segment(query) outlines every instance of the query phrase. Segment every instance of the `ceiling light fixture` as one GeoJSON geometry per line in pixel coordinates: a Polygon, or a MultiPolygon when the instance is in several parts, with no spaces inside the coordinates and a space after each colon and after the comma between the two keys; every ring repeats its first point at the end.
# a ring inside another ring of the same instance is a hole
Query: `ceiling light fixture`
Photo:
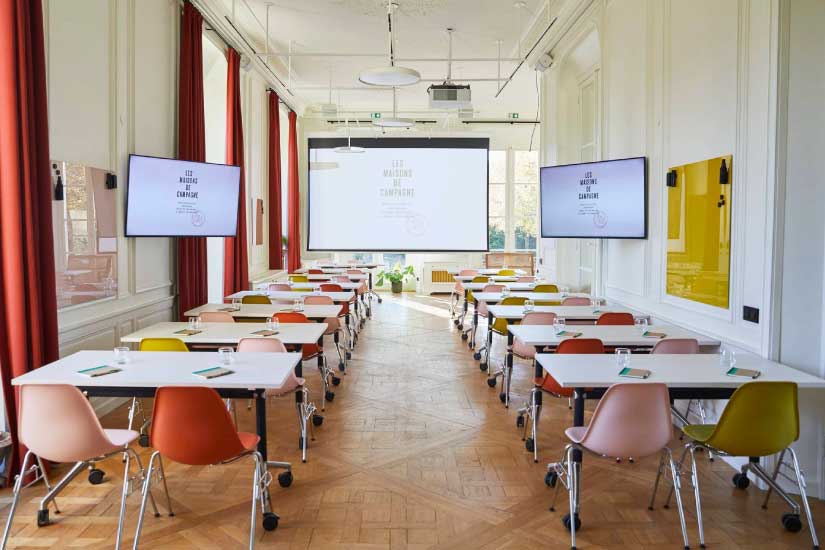
{"type": "Polygon", "coordinates": [[[395,45],[393,37],[393,11],[397,4],[391,0],[387,0],[387,13],[389,44],[389,65],[366,70],[360,73],[359,77],[359,81],[364,84],[374,86],[392,86],[392,87],[413,85],[420,81],[421,77],[419,72],[411,68],[396,66],[394,51],[395,45]]]}
{"type": "Polygon", "coordinates": [[[351,144],[351,135],[350,128],[348,124],[348,117],[345,121],[345,125],[347,132],[347,145],[335,147],[334,150],[337,153],[344,154],[363,153],[367,152],[365,148],[357,146],[353,147],[351,144]]]}
{"type": "Polygon", "coordinates": [[[393,86],[393,110],[392,117],[373,119],[372,124],[384,128],[409,128],[415,126],[415,121],[411,119],[397,117],[397,111],[396,88],[393,86]]]}

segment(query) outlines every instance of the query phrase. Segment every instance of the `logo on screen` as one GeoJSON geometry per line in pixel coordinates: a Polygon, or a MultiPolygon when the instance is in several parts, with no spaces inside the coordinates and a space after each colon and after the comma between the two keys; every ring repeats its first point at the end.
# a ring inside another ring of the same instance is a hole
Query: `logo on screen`
{"type": "Polygon", "coordinates": [[[425,216],[421,214],[412,214],[407,217],[406,224],[407,231],[410,235],[419,236],[426,234],[428,224],[425,216]]]}
{"type": "Polygon", "coordinates": [[[608,221],[608,217],[605,212],[600,210],[596,210],[593,214],[593,224],[598,228],[602,229],[607,225],[608,221]]]}
{"type": "Polygon", "coordinates": [[[202,212],[196,211],[191,214],[191,224],[195,227],[199,227],[203,226],[206,220],[202,212]]]}

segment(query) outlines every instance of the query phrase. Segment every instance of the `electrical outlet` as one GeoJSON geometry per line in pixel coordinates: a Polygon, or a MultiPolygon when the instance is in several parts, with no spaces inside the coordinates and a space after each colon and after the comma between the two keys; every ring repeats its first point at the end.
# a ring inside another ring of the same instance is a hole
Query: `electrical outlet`
{"type": "Polygon", "coordinates": [[[754,307],[748,306],[743,306],[743,320],[759,324],[759,309],[754,307]]]}

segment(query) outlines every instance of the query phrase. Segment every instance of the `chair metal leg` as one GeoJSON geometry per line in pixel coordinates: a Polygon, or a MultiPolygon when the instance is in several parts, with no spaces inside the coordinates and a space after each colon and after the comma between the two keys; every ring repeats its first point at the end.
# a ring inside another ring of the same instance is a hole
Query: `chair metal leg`
{"type": "MultiPolygon", "coordinates": [[[[45,467],[42,460],[39,456],[35,455],[41,475],[47,488],[47,492],[51,492],[53,487],[52,486],[45,467]]],[[[56,498],[52,498],[52,503],[54,506],[56,515],[57,514],[61,513],[57,504],[56,498]]]]}
{"type": "Polygon", "coordinates": [[[255,534],[256,520],[257,504],[260,497],[261,469],[261,465],[262,459],[260,454],[256,452],[252,454],[254,465],[253,488],[250,525],[249,542],[249,549],[254,550],[255,542],[255,534]]]}
{"type": "Polygon", "coordinates": [[[61,480],[57,482],[40,501],[39,510],[47,510],[49,502],[52,502],[55,498],[67,485],[73,479],[89,465],[89,462],[77,462],[61,480]]]}
{"type": "Polygon", "coordinates": [[[126,506],[126,502],[129,494],[130,480],[130,471],[132,452],[125,452],[125,461],[120,508],[118,522],[118,526],[116,534],[116,539],[115,548],[119,550],[122,540],[123,528],[126,506]]]}
{"type": "Polygon", "coordinates": [[[578,511],[578,497],[577,490],[578,484],[576,463],[572,460],[572,454],[575,447],[571,446],[567,448],[566,457],[568,469],[569,491],[570,526],[571,540],[571,549],[576,549],[576,515],[578,511]]]}
{"type": "MultiPolygon", "coordinates": [[[[679,461],[677,461],[677,466],[680,471],[685,462],[688,451],[690,445],[684,445],[682,454],[680,457],[679,461]]],[[[672,485],[669,489],[664,506],[666,508],[668,508],[674,489],[672,485]]]]}
{"type": "Polygon", "coordinates": [[[6,523],[2,539],[0,543],[0,548],[5,549],[7,544],[14,515],[19,501],[20,493],[22,489],[23,479],[28,473],[28,466],[33,454],[30,450],[25,455],[22,464],[21,469],[15,480],[13,494],[13,498],[8,517],[6,523]]]}
{"type": "Polygon", "coordinates": [[[537,440],[540,411],[541,406],[538,403],[537,395],[538,389],[534,388],[534,392],[531,396],[532,419],[531,426],[531,435],[533,442],[534,463],[538,463],[538,444],[537,440]]]}
{"type": "Polygon", "coordinates": [[[685,550],[689,549],[689,543],[687,535],[687,531],[685,517],[681,495],[681,488],[680,475],[673,458],[672,451],[666,447],[665,451],[668,456],[670,467],[673,487],[676,495],[676,499],[685,550]]]}
{"type": "Polygon", "coordinates": [[[694,489],[694,493],[696,508],[700,543],[700,547],[705,548],[705,543],[703,525],[701,506],[698,473],[695,458],[695,448],[693,444],[689,444],[688,448],[691,460],[691,470],[692,482],[694,489]]]}
{"type": "MultiPolygon", "coordinates": [[[[166,497],[168,514],[172,518],[175,514],[173,510],[171,499],[167,483],[167,477],[165,473],[165,469],[162,456],[158,454],[158,461],[159,469],[161,480],[163,484],[164,492],[166,497]]],[[[150,493],[150,498],[153,498],[151,492],[150,493]]]]}
{"type": "Polygon", "coordinates": [[[804,477],[801,471],[795,451],[790,446],[787,450],[791,455],[794,471],[796,475],[797,482],[800,492],[800,496],[811,534],[814,549],[819,549],[818,539],[807,497],[804,477]]]}
{"type": "Polygon", "coordinates": [[[156,458],[160,456],[159,451],[155,451],[150,458],[149,465],[143,485],[141,502],[133,545],[133,550],[137,550],[139,545],[139,541],[142,528],[146,504],[151,486],[155,463],[156,458]]]}
{"type": "Polygon", "coordinates": [[[659,464],[657,470],[657,474],[654,483],[652,492],[651,497],[648,508],[650,510],[654,510],[655,499],[660,479],[662,475],[665,463],[665,457],[667,453],[663,450],[660,456],[659,464]]]}
{"type": "MultiPolygon", "coordinates": [[[[774,468],[773,474],[770,477],[775,483],[784,460],[786,449],[784,449],[779,455],[778,459],[774,468]]],[[[762,509],[766,509],[769,500],[772,494],[773,490],[773,485],[768,482],[768,489],[766,492],[765,498],[762,505],[762,509]]]]}

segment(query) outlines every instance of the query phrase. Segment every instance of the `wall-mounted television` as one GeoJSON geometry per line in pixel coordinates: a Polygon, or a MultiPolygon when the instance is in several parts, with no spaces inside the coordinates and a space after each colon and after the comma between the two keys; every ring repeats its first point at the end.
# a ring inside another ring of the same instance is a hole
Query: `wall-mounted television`
{"type": "Polygon", "coordinates": [[[240,168],[236,166],[186,161],[137,155],[130,155],[128,177],[125,233],[127,237],[204,237],[235,236],[237,232],[238,207],[240,184],[240,168]]]}
{"type": "Polygon", "coordinates": [[[540,169],[541,234],[543,238],[590,238],[647,239],[647,169],[645,157],[632,158],[545,167],[540,169]]]}

